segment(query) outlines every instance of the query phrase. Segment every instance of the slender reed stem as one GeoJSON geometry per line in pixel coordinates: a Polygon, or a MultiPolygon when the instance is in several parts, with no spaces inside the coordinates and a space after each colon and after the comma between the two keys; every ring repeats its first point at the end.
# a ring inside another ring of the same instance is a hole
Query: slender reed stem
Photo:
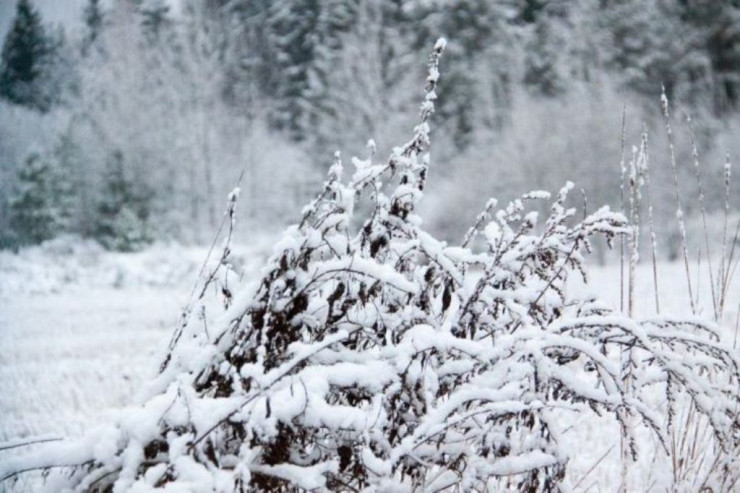
{"type": "Polygon", "coordinates": [[[677,163],[676,162],[672,128],[670,122],[668,99],[665,93],[665,88],[663,87],[661,98],[663,110],[664,121],[667,133],[669,146],[669,152],[673,174],[673,180],[677,207],[676,214],[680,230],[682,250],[686,276],[688,291],[692,314],[696,314],[696,310],[692,288],[685,225],[683,215],[683,209],[680,192],[679,184],[677,163]]]}
{"type": "Polygon", "coordinates": [[[718,309],[718,298],[715,289],[714,274],[713,270],[714,268],[711,256],[707,223],[703,180],[700,167],[698,151],[692,123],[691,116],[687,114],[687,127],[690,135],[692,150],[693,165],[698,187],[698,196],[704,236],[708,270],[714,319],[718,322],[720,315],[718,309]]]}
{"type": "Polygon", "coordinates": [[[659,287],[658,283],[657,262],[657,242],[654,224],[653,213],[653,205],[651,193],[650,166],[648,150],[648,136],[646,124],[643,122],[642,142],[641,143],[642,148],[641,153],[643,157],[643,165],[647,195],[648,205],[648,217],[651,246],[652,265],[654,289],[654,297],[656,314],[660,314],[659,287]]]}
{"type": "Polygon", "coordinates": [[[630,221],[633,231],[630,237],[630,254],[627,309],[629,317],[634,316],[634,294],[636,282],[636,269],[639,258],[640,219],[641,197],[641,189],[643,182],[643,158],[642,151],[633,146],[632,157],[630,163],[630,170],[628,178],[630,189],[629,203],[630,207],[630,221]]]}
{"type": "Polygon", "coordinates": [[[724,310],[724,305],[726,300],[726,296],[729,285],[729,277],[731,260],[728,259],[727,245],[728,235],[728,229],[730,202],[731,178],[731,162],[729,152],[726,155],[724,167],[724,177],[725,193],[724,208],[722,248],[719,278],[718,282],[721,282],[719,301],[719,315],[721,316],[724,310]]]}
{"type": "Polygon", "coordinates": [[[740,329],[740,304],[739,302],[737,309],[734,338],[733,343],[733,349],[737,349],[738,333],[740,329]]]}
{"type": "MultiPolygon", "coordinates": [[[[630,210],[630,222],[632,226],[632,233],[629,238],[630,244],[630,253],[627,310],[628,316],[632,317],[634,312],[634,296],[636,281],[636,268],[639,257],[640,213],[640,205],[642,178],[642,170],[640,162],[643,154],[633,147],[630,162],[628,179],[630,190],[629,200],[630,210]]],[[[629,480],[630,448],[627,438],[623,433],[620,441],[621,471],[621,482],[620,491],[629,491],[629,480]]],[[[621,354],[622,376],[626,392],[629,392],[632,386],[632,349],[624,349],[621,354]]],[[[629,420],[629,416],[625,416],[625,420],[629,420]]]]}
{"type": "MultiPolygon", "coordinates": [[[[625,215],[625,189],[624,185],[626,172],[625,159],[626,120],[626,106],[624,104],[622,114],[621,143],[620,170],[620,212],[625,215]]],[[[620,239],[620,311],[624,313],[625,266],[625,238],[623,235],[620,239]]]]}

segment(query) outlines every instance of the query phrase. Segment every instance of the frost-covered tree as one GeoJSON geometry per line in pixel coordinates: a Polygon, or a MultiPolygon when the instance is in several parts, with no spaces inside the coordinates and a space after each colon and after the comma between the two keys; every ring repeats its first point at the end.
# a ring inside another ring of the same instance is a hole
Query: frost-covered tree
{"type": "Polygon", "coordinates": [[[451,139],[456,151],[461,151],[475,141],[476,133],[499,131],[509,119],[512,99],[512,89],[522,80],[522,28],[516,23],[518,15],[518,1],[484,2],[465,0],[456,0],[452,2],[412,2],[415,21],[420,25],[414,29],[423,46],[429,45],[440,32],[450,39],[449,49],[450,53],[447,75],[441,83],[447,97],[439,103],[438,116],[442,132],[441,138],[451,139]]]}
{"type": "MultiPolygon", "coordinates": [[[[55,141],[57,136],[66,124],[66,119],[62,112],[56,112],[43,114],[34,109],[0,100],[0,228],[3,232],[0,236],[5,236],[11,229],[9,224],[10,218],[9,203],[16,190],[18,176],[27,159],[31,153],[35,152],[42,156],[49,158],[48,163],[51,167],[56,169],[56,162],[47,146],[55,141]]],[[[9,246],[9,242],[0,241],[9,246]]]]}
{"type": "MultiPolygon", "coordinates": [[[[204,169],[212,166],[211,157],[204,152],[212,135],[207,120],[221,130],[227,122],[206,112],[206,108],[219,105],[213,96],[218,94],[218,70],[213,63],[205,64],[199,52],[184,43],[184,25],[168,21],[159,26],[155,37],[151,26],[143,25],[145,18],[141,8],[157,5],[149,3],[140,6],[132,2],[115,2],[106,13],[106,23],[99,35],[95,46],[81,62],[81,91],[70,133],[87,157],[81,161],[89,173],[83,179],[93,188],[92,195],[99,195],[106,187],[106,160],[118,149],[125,149],[124,171],[127,181],[137,193],[144,190],[156,192],[150,197],[149,212],[158,216],[155,222],[165,235],[178,230],[189,220],[196,232],[203,223],[200,209],[207,189],[212,191],[213,180],[205,177],[204,169]],[[193,209],[198,214],[186,217],[193,209]]],[[[189,231],[177,235],[186,240],[189,231]]]]}
{"type": "Polygon", "coordinates": [[[149,198],[144,191],[135,189],[133,184],[125,177],[124,158],[122,152],[116,150],[110,157],[104,184],[104,191],[97,206],[96,215],[96,222],[93,236],[107,248],[120,251],[136,251],[152,240],[148,222],[150,213],[149,206],[149,198]]]}
{"type": "Polygon", "coordinates": [[[740,75],[737,70],[740,65],[740,4],[736,0],[727,2],[685,2],[685,11],[683,16],[692,28],[700,32],[709,57],[712,73],[712,101],[714,110],[719,114],[727,114],[733,110],[737,110],[740,102],[740,75]]]}
{"type": "Polygon", "coordinates": [[[621,2],[614,2],[606,9],[600,20],[609,36],[614,49],[605,52],[607,65],[621,71],[624,82],[641,93],[658,98],[661,84],[665,85],[668,97],[672,100],[695,105],[705,104],[710,95],[711,64],[707,53],[703,34],[684,20],[687,2],[671,1],[646,3],[632,0],[621,2]]]}
{"type": "Polygon", "coordinates": [[[225,221],[229,232],[222,256],[210,265],[170,342],[169,350],[141,405],[122,412],[116,422],[80,441],[51,444],[45,453],[9,462],[0,469],[0,477],[11,478],[20,470],[54,468],[57,456],[75,464],[70,474],[53,478],[80,491],[183,489],[206,491],[276,491],[319,490],[434,491],[450,488],[468,491],[559,491],[569,457],[562,447],[556,413],[598,413],[616,420],[633,456],[638,421],[665,445],[676,399],[686,396],[709,422],[729,458],[717,467],[729,465],[738,442],[739,363],[731,348],[718,341],[713,327],[700,321],[667,319],[633,320],[612,312],[595,299],[572,297],[565,284],[570,275],[585,274],[582,253],[589,251],[591,237],[599,233],[609,238],[630,232],[624,218],[604,208],[583,216],[567,204],[570,183],[557,194],[543,223],[528,208],[530,202],[550,199],[546,192],[532,192],[500,209],[491,200],[458,246],[447,245],[423,230],[417,211],[429,171],[429,122],[436,98],[439,58],[446,43],[440,39],[434,48],[420,120],[410,141],[395,149],[385,163],[353,158],[354,174],[347,180],[338,154],[322,192],[303,210],[300,221],[288,230],[259,276],[242,284],[228,261],[238,189],[231,193],[225,221]],[[657,391],[668,396],[666,416],[645,403],[657,391]],[[635,364],[625,385],[619,352],[630,349],[635,364]],[[219,293],[212,304],[207,293],[219,293]]]}
{"type": "Polygon", "coordinates": [[[564,78],[561,72],[560,60],[565,40],[559,39],[554,25],[556,20],[545,11],[536,18],[532,35],[527,45],[523,83],[537,93],[548,96],[556,96],[564,90],[564,78]]]}
{"type": "Polygon", "coordinates": [[[78,58],[74,39],[69,39],[61,26],[48,29],[49,56],[45,60],[43,77],[39,90],[40,96],[51,103],[50,108],[63,106],[68,107],[72,106],[78,101],[79,87],[78,58]]]}
{"type": "Polygon", "coordinates": [[[339,48],[333,51],[325,50],[316,76],[310,78],[308,87],[309,103],[304,108],[310,130],[308,139],[316,155],[324,156],[327,149],[354,149],[370,135],[379,143],[391,143],[398,133],[409,126],[411,121],[407,116],[414,103],[408,96],[420,74],[415,54],[410,47],[413,41],[409,28],[409,22],[398,3],[370,0],[357,7],[354,28],[338,37],[339,48]]]}
{"type": "Polygon", "coordinates": [[[601,28],[608,36],[602,50],[608,67],[618,69],[627,84],[641,93],[655,96],[659,94],[660,84],[664,84],[668,95],[672,100],[698,108],[712,109],[719,115],[737,108],[738,81],[737,68],[740,57],[740,6],[735,2],[689,2],[677,0],[647,3],[633,0],[603,2],[604,9],[599,21],[601,28]]]}
{"type": "Polygon", "coordinates": [[[61,209],[65,218],[65,229],[70,232],[86,236],[92,235],[95,229],[96,213],[92,197],[96,193],[92,184],[96,181],[90,176],[91,172],[89,160],[95,159],[81,147],[75,137],[73,125],[59,132],[58,140],[51,153],[50,158],[59,174],[63,177],[59,185],[61,209]]]}
{"type": "Polygon", "coordinates": [[[310,122],[306,117],[306,111],[308,107],[322,103],[317,96],[323,92],[319,89],[325,82],[325,78],[332,69],[332,54],[340,48],[339,37],[350,29],[354,21],[357,8],[356,2],[344,0],[332,0],[321,2],[313,0],[271,2],[267,7],[267,22],[270,27],[269,40],[276,59],[267,61],[274,66],[279,76],[271,80],[276,84],[271,91],[277,99],[278,109],[272,123],[278,128],[285,130],[296,140],[304,140],[310,132],[310,122]]]}
{"type": "Polygon", "coordinates": [[[10,227],[17,244],[22,245],[35,244],[51,238],[57,234],[63,229],[64,221],[64,188],[65,175],[56,172],[47,159],[34,152],[27,157],[24,164],[18,171],[17,184],[16,190],[10,200],[10,227]]]}

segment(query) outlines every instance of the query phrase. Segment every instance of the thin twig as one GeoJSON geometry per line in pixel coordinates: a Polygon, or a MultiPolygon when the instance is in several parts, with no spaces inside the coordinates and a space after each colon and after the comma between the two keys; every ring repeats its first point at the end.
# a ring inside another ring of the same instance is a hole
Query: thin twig
{"type": "Polygon", "coordinates": [[[606,451],[592,466],[576,483],[572,488],[575,490],[581,483],[585,479],[592,473],[595,469],[612,451],[616,447],[616,443],[606,451]]]}
{"type": "Polygon", "coordinates": [[[60,437],[50,437],[48,438],[38,438],[29,440],[24,442],[13,444],[0,446],[0,451],[4,451],[9,450],[16,448],[33,445],[35,444],[44,443],[55,441],[60,441],[64,439],[60,437]]]}
{"type": "Polygon", "coordinates": [[[80,467],[86,464],[90,464],[92,461],[86,461],[81,463],[75,464],[56,464],[52,465],[40,466],[29,467],[11,472],[0,478],[0,483],[4,482],[15,477],[29,472],[38,471],[44,471],[52,469],[67,468],[75,468],[80,467]]]}
{"type": "Polygon", "coordinates": [[[648,150],[648,136],[646,124],[643,121],[642,146],[642,150],[644,162],[644,171],[647,194],[648,206],[648,219],[651,244],[652,267],[654,287],[654,294],[656,314],[660,314],[659,289],[657,267],[657,243],[653,217],[653,206],[651,190],[650,170],[650,166],[648,150]]]}
{"type": "MultiPolygon", "coordinates": [[[[625,144],[626,122],[626,105],[623,105],[622,118],[621,146],[620,169],[620,212],[625,215],[625,195],[624,184],[626,172],[625,161],[625,144]]],[[[620,242],[620,311],[624,313],[624,291],[625,281],[624,277],[625,273],[625,237],[621,235],[620,242]]]]}

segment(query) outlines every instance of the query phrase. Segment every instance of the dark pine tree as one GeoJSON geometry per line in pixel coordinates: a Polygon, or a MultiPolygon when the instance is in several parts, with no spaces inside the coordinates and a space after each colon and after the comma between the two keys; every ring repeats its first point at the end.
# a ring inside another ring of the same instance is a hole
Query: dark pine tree
{"type": "Polygon", "coordinates": [[[6,37],[3,47],[0,62],[0,96],[11,102],[33,108],[45,112],[50,108],[51,102],[39,88],[44,72],[44,65],[50,54],[49,45],[38,11],[34,8],[28,0],[18,0],[15,19],[6,37]]]}

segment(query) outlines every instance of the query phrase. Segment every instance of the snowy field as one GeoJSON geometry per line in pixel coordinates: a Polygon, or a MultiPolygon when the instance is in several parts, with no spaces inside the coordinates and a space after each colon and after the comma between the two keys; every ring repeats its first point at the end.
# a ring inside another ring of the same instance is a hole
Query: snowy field
{"type": "MultiPolygon", "coordinates": [[[[25,250],[19,256],[0,251],[0,360],[0,443],[26,437],[76,435],[93,425],[106,419],[106,412],[131,402],[142,380],[156,371],[161,352],[168,341],[183,306],[187,303],[192,286],[208,249],[156,246],[144,252],[129,254],[106,252],[93,243],[83,243],[63,239],[25,250]]],[[[257,243],[258,247],[236,249],[235,258],[245,271],[254,271],[265,256],[264,243],[257,243]]]]}
{"type": "MultiPolygon", "coordinates": [[[[98,423],[104,422],[113,410],[132,402],[141,383],[156,370],[181,308],[188,300],[190,289],[207,250],[159,246],[138,254],[114,254],[103,252],[94,245],[60,241],[44,248],[35,248],[18,255],[0,253],[0,440],[6,443],[22,438],[78,435],[98,423]]],[[[563,416],[564,440],[573,442],[575,449],[588,451],[570,463],[569,480],[575,491],[615,491],[619,483],[619,441],[617,430],[594,418],[571,423],[563,416]]],[[[683,264],[659,264],[662,313],[690,314],[683,264]]],[[[619,265],[592,268],[589,286],[574,281],[570,289],[592,292],[619,308],[619,265]]],[[[645,263],[638,268],[637,310],[640,315],[652,315],[654,308],[651,265],[645,263]]],[[[740,284],[736,276],[722,326],[730,345],[736,338],[740,284]]],[[[255,272],[268,249],[236,249],[244,272],[255,272]]],[[[637,467],[638,475],[655,479],[669,472],[650,456],[644,456],[637,467]]],[[[702,273],[699,281],[700,303],[705,315],[712,314],[706,271],[702,273]]],[[[16,491],[34,491],[30,483],[18,482],[16,491]]],[[[15,449],[0,451],[0,462],[19,451],[15,449]]]]}

